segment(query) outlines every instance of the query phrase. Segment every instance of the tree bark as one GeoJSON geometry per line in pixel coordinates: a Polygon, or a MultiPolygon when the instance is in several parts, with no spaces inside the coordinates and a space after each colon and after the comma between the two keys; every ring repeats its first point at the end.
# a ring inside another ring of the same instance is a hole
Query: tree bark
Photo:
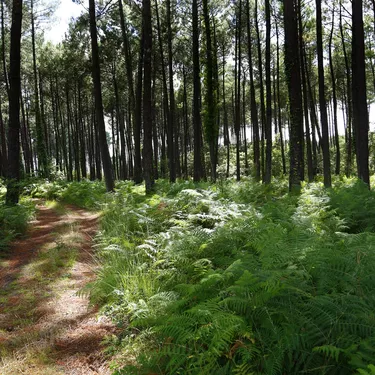
{"type": "Polygon", "coordinates": [[[246,4],[247,10],[247,46],[248,50],[249,70],[250,77],[251,115],[251,119],[253,127],[253,147],[254,173],[256,180],[259,181],[261,177],[260,149],[259,142],[260,142],[259,135],[259,129],[258,112],[257,108],[255,86],[254,81],[253,64],[252,43],[251,30],[250,13],[250,9],[249,0],[247,0],[246,4]]]}
{"type": "Polygon", "coordinates": [[[352,88],[353,110],[353,125],[355,130],[356,140],[356,149],[358,172],[358,177],[370,186],[369,171],[369,157],[368,140],[369,122],[367,105],[366,84],[365,48],[364,41],[363,8],[362,0],[353,0],[352,5],[352,73],[353,77],[352,88]]]}
{"type": "Polygon", "coordinates": [[[154,182],[153,169],[152,129],[152,93],[151,89],[152,79],[152,29],[151,4],[151,0],[143,0],[143,21],[144,43],[144,80],[143,103],[143,133],[144,137],[143,142],[143,175],[145,182],[146,193],[151,193],[154,182]]]}
{"type": "Polygon", "coordinates": [[[290,164],[289,187],[291,191],[299,187],[304,178],[304,164],[303,141],[303,121],[302,98],[300,68],[300,63],[298,53],[298,30],[296,4],[294,0],[284,0],[284,7],[285,41],[285,67],[289,94],[290,116],[290,164]]]}
{"type": "Polygon", "coordinates": [[[201,100],[200,61],[199,54],[199,28],[198,5],[198,0],[193,0],[192,5],[192,16],[193,38],[193,109],[193,117],[194,139],[194,167],[193,176],[194,182],[199,182],[203,176],[202,165],[202,152],[201,137],[202,131],[201,110],[200,106],[201,100]]]}
{"type": "Polygon", "coordinates": [[[325,91],[324,65],[323,54],[322,29],[322,21],[321,4],[321,0],[316,0],[316,22],[317,44],[318,65],[319,85],[319,99],[320,113],[322,132],[322,141],[323,161],[324,183],[325,187],[331,187],[331,172],[330,161],[329,136],[327,110],[325,91]]]}
{"type": "Polygon", "coordinates": [[[6,205],[13,205],[18,203],[19,197],[19,186],[18,184],[20,176],[20,144],[19,140],[20,126],[20,120],[19,116],[20,110],[20,99],[21,81],[20,76],[21,54],[21,40],[22,18],[22,8],[23,4],[22,0],[13,0],[11,35],[10,60],[10,73],[9,118],[8,141],[8,178],[6,200],[6,205]]]}
{"type": "Polygon", "coordinates": [[[114,181],[110,155],[107,142],[105,126],[103,108],[101,85],[101,80],[97,34],[95,8],[95,0],[89,0],[90,29],[92,52],[92,73],[94,85],[94,92],[95,102],[96,116],[100,146],[100,150],[107,191],[114,191],[114,181]]]}
{"type": "Polygon", "coordinates": [[[265,0],[266,29],[266,54],[265,58],[266,88],[266,125],[265,129],[266,149],[266,155],[265,172],[263,181],[267,184],[271,183],[272,173],[272,104],[271,71],[271,19],[270,4],[270,0],[265,0]]]}

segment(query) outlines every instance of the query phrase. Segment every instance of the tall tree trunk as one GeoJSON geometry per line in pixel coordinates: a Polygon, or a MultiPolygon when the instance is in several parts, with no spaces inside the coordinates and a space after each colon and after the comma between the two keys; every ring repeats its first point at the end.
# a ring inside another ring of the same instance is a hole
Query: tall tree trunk
{"type": "Polygon", "coordinates": [[[229,176],[230,160],[230,138],[229,133],[228,114],[226,101],[226,97],[225,74],[225,67],[226,63],[225,56],[225,47],[223,44],[222,59],[222,66],[223,64],[222,73],[222,89],[223,95],[222,93],[223,101],[223,117],[224,130],[223,128],[224,134],[224,144],[226,147],[226,178],[230,177],[229,176]]]}
{"type": "Polygon", "coordinates": [[[259,130],[258,113],[256,101],[256,96],[254,80],[253,67],[252,41],[251,33],[250,10],[249,0],[247,0],[246,4],[247,8],[247,44],[248,51],[249,69],[250,79],[251,113],[251,119],[253,127],[253,149],[254,157],[253,155],[254,165],[254,174],[257,181],[259,181],[261,177],[260,149],[259,144],[260,141],[259,136],[259,130]]]}
{"type": "Polygon", "coordinates": [[[370,185],[369,174],[369,157],[368,140],[369,122],[367,105],[366,84],[365,48],[364,41],[363,8],[362,0],[353,0],[352,5],[352,70],[353,80],[352,84],[353,114],[353,126],[355,130],[355,136],[358,173],[358,177],[363,180],[366,184],[370,185]]]}
{"type": "Polygon", "coordinates": [[[279,128],[278,128],[280,136],[280,143],[281,149],[282,163],[283,173],[285,176],[287,172],[286,167],[285,149],[284,145],[284,141],[282,125],[281,103],[280,80],[280,54],[279,35],[278,24],[276,19],[275,22],[276,31],[277,43],[277,63],[276,61],[277,69],[277,91],[278,113],[278,124],[279,128]]]}
{"type": "Polygon", "coordinates": [[[18,203],[19,197],[19,186],[18,184],[20,176],[20,144],[19,140],[20,126],[20,120],[19,116],[20,110],[20,99],[21,83],[20,76],[21,54],[21,40],[22,18],[22,0],[13,0],[12,15],[11,37],[10,58],[10,85],[9,118],[8,141],[8,178],[6,200],[6,205],[13,205],[18,203]]]}
{"type": "Polygon", "coordinates": [[[134,127],[134,176],[133,176],[135,184],[140,184],[142,181],[142,170],[141,147],[141,139],[142,117],[142,99],[143,77],[143,70],[144,48],[144,37],[143,24],[142,28],[142,32],[140,40],[140,44],[137,79],[136,100],[135,116],[134,127]]]}
{"type": "Polygon", "coordinates": [[[264,90],[263,73],[261,45],[260,32],[259,28],[258,13],[258,0],[255,0],[254,17],[255,23],[255,27],[257,38],[257,43],[258,65],[259,75],[260,97],[261,124],[261,167],[262,177],[264,180],[265,174],[265,168],[264,145],[265,134],[266,120],[266,111],[264,99],[264,90]]]}
{"type": "MultiPolygon", "coordinates": [[[[4,177],[6,177],[7,173],[8,163],[7,153],[6,136],[5,126],[2,113],[1,108],[0,108],[0,140],[1,138],[0,148],[2,157],[1,160],[1,166],[2,174],[0,174],[4,177]]],[[[1,107],[1,99],[0,101],[0,107],[1,107]]]]}
{"type": "Polygon", "coordinates": [[[143,175],[145,182],[146,193],[151,193],[154,182],[153,169],[152,129],[152,93],[151,89],[152,81],[152,30],[151,5],[151,0],[143,0],[143,21],[144,43],[144,80],[143,103],[143,127],[144,131],[143,148],[143,175]]]}
{"type": "Polygon", "coordinates": [[[285,43],[285,67],[289,94],[290,116],[290,164],[289,187],[291,191],[299,187],[304,178],[304,163],[303,140],[303,121],[302,98],[301,86],[300,63],[298,53],[298,28],[296,6],[295,0],[284,0],[284,7],[285,43]]]}
{"type": "Polygon", "coordinates": [[[34,0],[31,0],[31,21],[32,51],[33,64],[34,86],[34,94],[35,116],[35,123],[36,133],[37,149],[39,172],[40,177],[47,177],[49,173],[48,168],[48,159],[46,149],[46,141],[44,135],[44,131],[41,118],[39,96],[38,80],[37,67],[36,57],[35,34],[35,25],[34,4],[34,0]]]}
{"type": "Polygon", "coordinates": [[[332,44],[335,22],[335,9],[333,4],[332,17],[332,26],[329,41],[329,61],[331,77],[332,90],[333,110],[333,121],[335,136],[336,159],[336,163],[335,174],[338,175],[340,174],[340,168],[341,158],[339,141],[338,124],[337,112],[338,112],[337,104],[336,81],[335,72],[333,63],[332,48],[332,44]]]}
{"type": "Polygon", "coordinates": [[[94,86],[94,92],[96,113],[96,117],[98,128],[98,134],[100,142],[100,149],[104,173],[107,191],[114,191],[114,181],[110,155],[107,142],[105,126],[103,108],[101,85],[100,67],[98,46],[95,10],[95,0],[89,0],[90,31],[92,51],[92,71],[94,86]]]}
{"type": "Polygon", "coordinates": [[[206,109],[204,118],[206,137],[209,147],[211,167],[211,177],[212,181],[216,181],[216,150],[215,146],[217,141],[217,106],[215,94],[214,69],[214,64],[213,47],[211,35],[211,27],[208,6],[208,0],[203,0],[203,10],[206,40],[206,70],[205,74],[206,78],[206,92],[205,103],[206,109]]]}
{"type": "Polygon", "coordinates": [[[2,61],[4,78],[5,84],[8,100],[10,100],[10,92],[8,75],[7,68],[6,56],[5,35],[5,30],[4,9],[4,4],[5,0],[0,0],[1,2],[1,30],[2,56],[2,61]]]}
{"type": "Polygon", "coordinates": [[[194,182],[199,182],[203,176],[202,163],[202,148],[201,139],[202,131],[201,110],[200,106],[201,100],[201,92],[200,69],[199,46],[199,28],[198,5],[198,0],[193,0],[192,5],[192,16],[193,38],[193,109],[193,117],[194,139],[194,169],[193,176],[194,182]]]}
{"type": "Polygon", "coordinates": [[[303,95],[303,109],[305,121],[306,137],[306,144],[307,164],[308,178],[309,182],[312,182],[314,178],[314,172],[312,156],[312,152],[310,126],[309,121],[308,100],[307,89],[306,76],[306,72],[304,68],[304,43],[303,34],[302,13],[302,9],[301,0],[298,0],[298,8],[299,30],[299,53],[301,70],[301,74],[303,95]]]}
{"type": "Polygon", "coordinates": [[[135,105],[134,86],[133,82],[132,61],[132,56],[130,52],[130,45],[127,30],[127,26],[124,15],[122,0],[118,0],[120,17],[121,29],[123,41],[123,46],[125,58],[126,70],[126,74],[129,93],[130,109],[133,116],[134,116],[135,105]]]}
{"type": "Polygon", "coordinates": [[[317,44],[318,65],[319,85],[319,98],[320,114],[322,130],[322,147],[323,155],[324,183],[325,187],[331,187],[331,172],[330,161],[329,136],[327,110],[325,91],[324,64],[323,53],[322,30],[322,21],[321,4],[321,0],[316,0],[316,22],[317,44]]]}
{"type": "Polygon", "coordinates": [[[266,29],[266,54],[265,58],[266,86],[266,125],[265,129],[266,149],[266,154],[265,173],[263,179],[264,183],[268,184],[271,182],[272,174],[272,107],[271,64],[271,21],[270,0],[265,0],[266,29]]]}
{"type": "Polygon", "coordinates": [[[166,0],[167,21],[168,39],[168,58],[169,80],[169,98],[170,102],[169,109],[168,134],[168,152],[169,158],[170,180],[172,183],[176,181],[176,166],[175,141],[176,134],[175,105],[174,82],[173,65],[172,42],[172,32],[171,5],[171,0],[166,0]]]}
{"type": "Polygon", "coordinates": [[[240,0],[238,7],[238,14],[236,18],[236,36],[235,47],[236,51],[235,54],[237,58],[235,62],[235,98],[235,123],[236,145],[236,178],[239,182],[241,178],[240,157],[240,138],[241,116],[241,53],[242,55],[241,46],[241,28],[242,6],[242,1],[240,0]]]}
{"type": "Polygon", "coordinates": [[[340,12],[339,19],[340,21],[339,26],[342,45],[344,57],[345,64],[346,82],[347,104],[347,129],[346,133],[347,137],[346,142],[346,176],[349,177],[351,172],[353,147],[352,146],[352,126],[353,114],[352,99],[351,101],[352,95],[351,74],[349,60],[345,42],[343,26],[342,17],[342,4],[341,0],[340,1],[340,12]]]}

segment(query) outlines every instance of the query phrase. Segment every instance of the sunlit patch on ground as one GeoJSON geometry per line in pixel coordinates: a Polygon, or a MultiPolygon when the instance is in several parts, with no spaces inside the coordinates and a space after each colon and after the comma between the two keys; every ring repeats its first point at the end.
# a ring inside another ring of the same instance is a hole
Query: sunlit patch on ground
{"type": "Polygon", "coordinates": [[[110,322],[97,319],[95,309],[89,306],[87,298],[83,298],[76,293],[94,277],[90,251],[92,238],[96,231],[98,215],[80,210],[70,206],[66,208],[60,204],[48,202],[46,206],[39,207],[39,213],[26,239],[17,241],[12,248],[11,257],[0,262],[0,375],[29,374],[36,375],[103,374],[110,373],[100,345],[106,335],[113,333],[114,327],[110,322]]]}

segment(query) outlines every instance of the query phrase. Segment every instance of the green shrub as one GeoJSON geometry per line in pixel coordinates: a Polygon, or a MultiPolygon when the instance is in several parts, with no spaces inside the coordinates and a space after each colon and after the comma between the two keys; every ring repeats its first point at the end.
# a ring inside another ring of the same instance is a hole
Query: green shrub
{"type": "Polygon", "coordinates": [[[335,188],[329,193],[330,199],[330,205],[337,213],[341,218],[345,220],[349,233],[359,233],[365,231],[375,232],[375,191],[367,189],[369,187],[360,180],[350,179],[337,184],[335,188]]]}
{"type": "Polygon", "coordinates": [[[4,202],[0,200],[0,254],[6,249],[11,241],[16,237],[22,234],[26,231],[28,223],[31,219],[34,213],[34,205],[29,201],[25,199],[22,199],[20,204],[13,206],[6,206],[4,202]]]}
{"type": "Polygon", "coordinates": [[[84,180],[82,181],[69,183],[65,189],[61,192],[60,199],[64,202],[88,209],[96,209],[100,208],[102,204],[106,203],[106,190],[104,182],[84,180]]]}
{"type": "MultiPolygon", "coordinates": [[[[372,273],[375,266],[375,234],[371,232],[371,218],[356,212],[350,222],[350,211],[340,199],[354,193],[367,198],[366,207],[371,207],[372,193],[345,182],[338,183],[332,191],[326,191],[320,183],[304,184],[299,195],[286,195],[287,184],[283,183],[277,188],[266,187],[249,179],[242,182],[222,182],[207,189],[195,188],[189,183],[171,186],[175,189],[172,194],[165,182],[161,183],[153,196],[145,196],[139,187],[121,186],[104,213],[99,241],[99,276],[89,289],[93,302],[104,304],[106,313],[123,327],[122,342],[124,353],[137,353],[136,359],[115,374],[182,374],[186,375],[233,374],[295,374],[299,373],[336,374],[370,373],[375,355],[375,278],[372,273]],[[366,225],[355,228],[356,220],[363,220],[366,225]],[[368,228],[364,233],[359,228],[368,228]]],[[[351,207],[358,211],[358,202],[351,207]]]]}

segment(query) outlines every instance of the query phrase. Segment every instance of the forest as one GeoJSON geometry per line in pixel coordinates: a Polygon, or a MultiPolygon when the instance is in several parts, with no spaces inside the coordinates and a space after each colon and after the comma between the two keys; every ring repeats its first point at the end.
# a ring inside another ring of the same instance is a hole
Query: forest
{"type": "Polygon", "coordinates": [[[44,38],[48,27],[53,29],[57,3],[43,0],[0,0],[0,375],[133,375],[252,375],[259,374],[375,375],[375,164],[375,0],[71,0],[81,7],[81,15],[71,19],[62,41],[56,44],[44,38]]]}

